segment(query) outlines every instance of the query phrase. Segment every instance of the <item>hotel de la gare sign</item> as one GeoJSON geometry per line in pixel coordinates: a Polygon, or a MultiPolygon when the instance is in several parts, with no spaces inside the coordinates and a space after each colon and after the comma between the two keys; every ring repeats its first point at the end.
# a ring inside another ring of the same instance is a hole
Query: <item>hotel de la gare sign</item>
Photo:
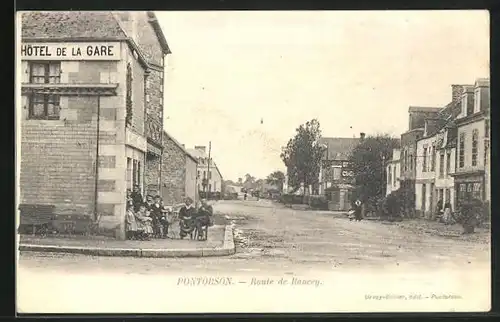
{"type": "Polygon", "coordinates": [[[120,42],[100,42],[98,43],[23,43],[21,46],[21,59],[24,60],[108,60],[120,60],[121,58],[120,42]]]}

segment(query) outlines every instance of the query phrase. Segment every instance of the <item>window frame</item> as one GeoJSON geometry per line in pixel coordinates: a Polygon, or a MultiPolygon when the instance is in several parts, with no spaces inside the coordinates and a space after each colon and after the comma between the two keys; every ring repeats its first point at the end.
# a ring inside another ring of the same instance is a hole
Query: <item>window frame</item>
{"type": "Polygon", "coordinates": [[[422,172],[427,172],[427,165],[428,151],[428,147],[425,145],[423,149],[423,157],[422,155],[423,160],[422,165],[422,172]]]}
{"type": "Polygon", "coordinates": [[[479,133],[478,129],[473,129],[472,134],[471,153],[471,165],[475,168],[478,164],[479,140],[479,133]]]}
{"type": "Polygon", "coordinates": [[[30,84],[56,84],[60,83],[61,79],[62,70],[61,67],[61,62],[59,61],[30,61],[29,64],[29,80],[30,84]],[[34,67],[37,65],[43,65],[44,67],[44,72],[43,76],[39,75],[35,76],[33,74],[34,67]],[[51,76],[50,73],[50,68],[51,64],[53,66],[57,66],[58,68],[58,75],[56,76],[51,76]],[[33,77],[44,77],[44,81],[43,83],[37,82],[33,82],[33,77]],[[55,78],[59,81],[52,83],[50,81],[51,78],[55,78]]]}
{"type": "Polygon", "coordinates": [[[479,87],[474,90],[474,102],[473,113],[477,113],[481,111],[480,99],[481,97],[481,88],[479,87]]]}
{"type": "Polygon", "coordinates": [[[29,102],[28,107],[28,119],[33,120],[60,120],[60,95],[51,94],[47,94],[33,93],[28,98],[29,102]],[[38,116],[35,112],[35,104],[43,104],[43,114],[38,116]],[[53,104],[54,109],[53,113],[49,114],[49,105],[53,104]],[[44,98],[38,102],[34,99],[38,96],[44,98]],[[51,101],[51,98],[55,100],[51,101]],[[57,109],[57,112],[54,111],[57,109]]]}
{"type": "Polygon", "coordinates": [[[446,154],[446,174],[447,176],[450,172],[451,170],[451,152],[448,151],[446,154]]]}
{"type": "MultiPolygon", "coordinates": [[[[37,93],[33,93],[28,96],[28,119],[35,120],[60,120],[60,95],[55,94],[37,93]],[[43,111],[42,115],[37,115],[35,112],[35,106],[40,104],[43,106],[43,111]],[[49,106],[53,104],[53,112],[49,114],[49,106]]],[[[61,80],[62,69],[61,68],[61,61],[31,61],[28,63],[29,75],[29,84],[59,84],[61,80]],[[43,75],[37,74],[35,76],[34,71],[36,66],[43,66],[43,75]],[[56,66],[58,73],[55,75],[51,75],[51,66],[56,66]],[[34,78],[43,78],[44,82],[34,82],[34,78]],[[57,81],[51,82],[50,80],[54,79],[57,81]]]]}
{"type": "Polygon", "coordinates": [[[433,144],[430,148],[431,158],[431,167],[430,171],[433,172],[435,171],[436,155],[435,147],[433,144]]]}
{"type": "Polygon", "coordinates": [[[459,158],[458,156],[459,164],[459,168],[464,168],[465,166],[465,132],[461,132],[459,135],[459,158]]]}
{"type": "Polygon", "coordinates": [[[444,177],[445,161],[445,154],[444,152],[440,152],[439,165],[439,177],[442,178],[444,177]]]}

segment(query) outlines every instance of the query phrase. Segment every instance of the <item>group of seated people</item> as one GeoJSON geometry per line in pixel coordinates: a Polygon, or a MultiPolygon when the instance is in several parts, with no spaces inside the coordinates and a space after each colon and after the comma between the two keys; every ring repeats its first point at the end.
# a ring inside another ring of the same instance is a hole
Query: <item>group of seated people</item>
{"type": "MultiPolygon", "coordinates": [[[[127,239],[134,240],[149,240],[152,238],[168,238],[169,227],[172,223],[173,219],[173,211],[172,207],[166,207],[161,197],[148,195],[144,201],[138,186],[134,186],[134,191],[127,190],[127,197],[126,230],[127,239]]],[[[204,230],[201,228],[213,225],[212,215],[213,211],[212,207],[203,199],[197,208],[193,204],[193,200],[188,197],[185,200],[178,213],[179,225],[179,235],[181,239],[192,234],[197,229],[197,238],[203,238],[204,230]]]]}

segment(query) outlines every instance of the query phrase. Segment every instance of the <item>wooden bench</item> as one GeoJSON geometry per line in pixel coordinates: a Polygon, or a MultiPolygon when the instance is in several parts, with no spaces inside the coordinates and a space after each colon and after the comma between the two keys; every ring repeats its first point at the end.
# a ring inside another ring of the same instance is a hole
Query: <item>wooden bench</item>
{"type": "Polygon", "coordinates": [[[53,220],[52,225],[57,232],[61,234],[67,234],[71,235],[76,234],[88,235],[94,232],[96,224],[90,215],[78,215],[62,214],[58,214],[53,216],[53,220]]]}
{"type": "Polygon", "coordinates": [[[19,207],[20,213],[20,230],[25,227],[31,227],[31,232],[33,235],[37,234],[47,234],[51,228],[53,213],[55,207],[51,205],[25,204],[21,204],[19,207]]]}

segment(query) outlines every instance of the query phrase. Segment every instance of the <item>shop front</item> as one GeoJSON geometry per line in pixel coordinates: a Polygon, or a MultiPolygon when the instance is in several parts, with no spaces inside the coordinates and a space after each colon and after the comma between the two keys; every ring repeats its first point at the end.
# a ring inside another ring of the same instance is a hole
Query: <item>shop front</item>
{"type": "Polygon", "coordinates": [[[456,204],[459,208],[461,204],[472,201],[473,199],[477,199],[483,201],[485,200],[485,188],[484,171],[479,171],[472,173],[463,173],[455,174],[455,192],[456,204]]]}

